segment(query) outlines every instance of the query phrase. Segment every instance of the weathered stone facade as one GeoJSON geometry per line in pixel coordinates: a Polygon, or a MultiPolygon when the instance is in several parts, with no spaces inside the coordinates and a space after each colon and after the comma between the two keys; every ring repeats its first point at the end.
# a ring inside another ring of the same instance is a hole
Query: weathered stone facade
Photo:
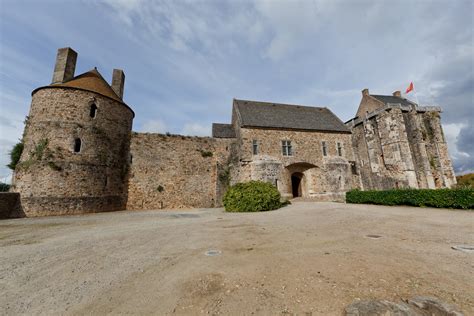
{"type": "Polygon", "coordinates": [[[132,160],[128,183],[128,198],[127,209],[146,209],[212,207],[220,206],[222,195],[228,184],[227,173],[233,140],[207,137],[196,137],[142,133],[133,133],[131,145],[132,160]]]}
{"type": "Polygon", "coordinates": [[[456,184],[456,179],[441,126],[440,117],[441,108],[435,107],[421,107],[399,96],[399,92],[395,92],[393,96],[371,96],[365,88],[358,112],[359,116],[346,123],[352,129],[352,141],[356,159],[359,165],[362,183],[362,189],[417,188],[448,188],[456,184]],[[373,105],[378,103],[378,107],[373,105]]]}
{"type": "Polygon", "coordinates": [[[251,180],[259,180],[274,183],[284,198],[301,197],[322,200],[342,201],[346,191],[354,188],[367,189],[385,189],[398,187],[431,188],[451,187],[456,182],[441,125],[439,108],[419,106],[401,97],[399,92],[391,96],[370,95],[368,89],[364,90],[357,116],[344,124],[327,108],[238,100],[234,100],[231,124],[213,124],[213,137],[195,137],[131,132],[134,113],[122,100],[125,76],[122,70],[114,69],[112,84],[108,84],[96,69],[74,77],[74,71],[77,54],[70,48],[59,49],[52,84],[33,91],[31,107],[23,138],[24,150],[15,172],[12,191],[20,193],[21,204],[18,213],[33,216],[72,214],[129,209],[160,209],[220,206],[228,185],[251,180]]]}

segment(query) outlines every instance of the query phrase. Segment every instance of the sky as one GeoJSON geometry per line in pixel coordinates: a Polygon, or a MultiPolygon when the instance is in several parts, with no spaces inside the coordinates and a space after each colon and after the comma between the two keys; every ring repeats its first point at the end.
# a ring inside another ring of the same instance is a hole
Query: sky
{"type": "MultiPolygon", "coordinates": [[[[123,69],[126,73],[124,100],[136,113],[132,130],[140,132],[155,132],[205,136],[210,135],[212,122],[230,122],[232,98],[328,107],[344,121],[355,116],[361,97],[361,90],[369,88],[370,93],[390,95],[393,91],[406,89],[413,81],[420,105],[437,105],[443,107],[442,122],[456,173],[461,174],[474,171],[474,21],[474,1],[467,0],[371,1],[303,0],[248,1],[230,0],[183,1],[179,0],[0,0],[0,181],[9,181],[11,173],[5,166],[9,161],[9,151],[22,135],[24,118],[28,115],[32,90],[51,83],[57,49],[69,46],[78,52],[76,76],[95,67],[110,82],[113,68],[123,69]]],[[[416,101],[414,94],[410,93],[407,98],[416,101]]]]}

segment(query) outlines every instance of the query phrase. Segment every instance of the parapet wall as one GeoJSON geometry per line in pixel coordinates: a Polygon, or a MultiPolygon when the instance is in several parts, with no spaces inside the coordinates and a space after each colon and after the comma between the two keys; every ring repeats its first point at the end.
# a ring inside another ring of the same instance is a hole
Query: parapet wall
{"type": "Polygon", "coordinates": [[[196,208],[215,207],[221,205],[221,196],[229,182],[229,166],[233,140],[229,139],[219,139],[207,137],[196,137],[143,133],[132,133],[131,150],[132,160],[130,168],[128,198],[127,209],[133,210],[150,209],[196,208]]]}

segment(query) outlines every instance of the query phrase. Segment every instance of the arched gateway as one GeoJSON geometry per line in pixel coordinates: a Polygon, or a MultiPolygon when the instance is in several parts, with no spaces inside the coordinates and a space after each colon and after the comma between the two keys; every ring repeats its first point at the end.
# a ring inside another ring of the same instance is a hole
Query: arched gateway
{"type": "Polygon", "coordinates": [[[293,198],[300,197],[305,197],[309,196],[309,191],[313,186],[313,181],[311,181],[310,172],[311,169],[318,168],[316,165],[310,163],[304,162],[300,162],[296,163],[293,163],[285,167],[288,175],[288,188],[291,188],[291,192],[289,192],[293,198]]]}

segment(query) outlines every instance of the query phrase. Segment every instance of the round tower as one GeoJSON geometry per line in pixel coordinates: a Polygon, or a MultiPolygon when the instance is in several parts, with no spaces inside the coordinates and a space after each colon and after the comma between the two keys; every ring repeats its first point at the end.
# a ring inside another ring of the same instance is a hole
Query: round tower
{"type": "Polygon", "coordinates": [[[121,210],[125,208],[127,197],[127,180],[131,131],[134,112],[122,101],[125,75],[122,70],[114,70],[112,84],[108,84],[96,69],[74,77],[74,73],[77,53],[70,48],[63,48],[58,50],[52,85],[38,88],[32,92],[32,102],[23,137],[24,149],[14,175],[13,190],[20,193],[22,209],[26,216],[56,215],[121,210]]]}

